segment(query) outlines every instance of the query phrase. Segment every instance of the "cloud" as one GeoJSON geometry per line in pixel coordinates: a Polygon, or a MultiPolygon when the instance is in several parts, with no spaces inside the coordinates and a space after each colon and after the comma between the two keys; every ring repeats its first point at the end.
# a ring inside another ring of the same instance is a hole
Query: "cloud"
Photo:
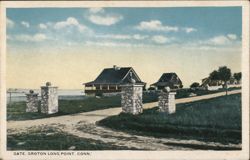
{"type": "Polygon", "coordinates": [[[227,34],[227,37],[232,40],[236,40],[237,39],[237,35],[233,34],[227,34]]]}
{"type": "Polygon", "coordinates": [[[167,37],[166,37],[159,35],[155,35],[157,36],[153,36],[152,39],[154,42],[159,44],[163,44],[170,41],[169,40],[167,37]]]}
{"type": "Polygon", "coordinates": [[[99,8],[97,7],[95,8],[90,8],[89,11],[91,13],[95,13],[93,14],[100,13],[104,13],[104,9],[103,8],[99,8]]]}
{"type": "Polygon", "coordinates": [[[92,33],[92,30],[86,26],[80,23],[76,18],[72,17],[69,17],[65,19],[66,20],[55,22],[50,22],[42,23],[38,24],[38,28],[42,30],[46,30],[46,32],[55,33],[59,36],[61,31],[62,34],[68,33],[72,33],[78,31],[82,33],[92,33]]]}
{"type": "Polygon", "coordinates": [[[90,41],[86,41],[85,45],[86,44],[88,46],[98,46],[113,47],[122,47],[120,46],[127,47],[131,47],[131,44],[129,43],[124,43],[110,42],[106,42],[108,41],[102,42],[90,41]]]}
{"type": "Polygon", "coordinates": [[[184,48],[190,50],[197,50],[208,51],[215,50],[213,51],[220,49],[222,49],[214,46],[202,45],[194,43],[192,44],[187,44],[189,45],[185,44],[183,44],[179,47],[184,48]]]}
{"type": "Polygon", "coordinates": [[[47,39],[47,36],[44,34],[38,33],[34,35],[29,35],[25,34],[17,35],[14,37],[14,41],[15,40],[23,42],[39,42],[43,41],[47,39]]]}
{"type": "Polygon", "coordinates": [[[91,15],[90,14],[89,19],[92,23],[99,25],[103,25],[108,26],[115,24],[121,20],[122,18],[122,16],[113,15],[113,16],[108,15],[104,16],[96,15],[91,15]]]}
{"type": "Polygon", "coordinates": [[[237,40],[237,35],[233,34],[228,34],[226,35],[222,35],[216,36],[205,41],[201,42],[201,43],[205,44],[214,45],[227,45],[232,44],[240,41],[237,40]]]}
{"type": "Polygon", "coordinates": [[[190,27],[186,27],[188,28],[183,28],[183,30],[187,33],[189,33],[197,31],[197,29],[190,27]]]}
{"type": "Polygon", "coordinates": [[[40,23],[39,26],[40,29],[47,29],[47,25],[46,24],[40,23]]]}
{"type": "Polygon", "coordinates": [[[125,40],[133,38],[129,35],[127,35],[123,34],[125,35],[121,34],[108,34],[106,35],[97,35],[94,37],[98,38],[113,39],[125,40]]]}
{"type": "Polygon", "coordinates": [[[150,21],[144,21],[140,22],[140,24],[135,27],[135,28],[139,30],[152,31],[163,31],[168,32],[172,31],[176,32],[180,29],[179,28],[175,26],[171,26],[163,25],[161,21],[157,20],[152,20],[150,21]]]}
{"type": "MultiPolygon", "coordinates": [[[[72,17],[69,17],[65,19],[66,20],[55,22],[50,22],[38,23],[34,29],[39,30],[39,33],[35,34],[30,33],[24,34],[26,33],[12,33],[11,37],[9,37],[9,40],[13,41],[26,42],[41,42],[45,40],[46,40],[50,41],[48,43],[52,42],[56,42],[57,44],[65,42],[72,41],[71,45],[74,42],[78,43],[86,39],[86,37],[90,38],[90,36],[92,36],[93,31],[84,25],[79,23],[79,22],[76,18],[72,17]]],[[[25,26],[26,23],[21,24],[25,26]]]]}
{"type": "Polygon", "coordinates": [[[106,13],[104,9],[102,8],[90,8],[89,11],[90,14],[89,14],[86,16],[88,20],[95,24],[100,25],[108,26],[113,25],[117,23],[124,18],[123,17],[123,16],[116,14],[110,14],[106,13]]]}
{"type": "Polygon", "coordinates": [[[148,38],[148,36],[146,35],[142,35],[136,34],[132,36],[134,37],[133,38],[137,40],[142,40],[148,38]]]}
{"type": "Polygon", "coordinates": [[[88,30],[88,28],[84,25],[80,24],[76,18],[72,17],[68,17],[67,20],[58,22],[57,21],[54,25],[54,29],[59,30],[63,28],[64,28],[68,27],[73,26],[77,27],[80,32],[82,32],[86,30],[88,30]]]}
{"type": "Polygon", "coordinates": [[[152,20],[150,21],[143,21],[139,23],[140,24],[135,27],[135,28],[142,31],[142,30],[147,31],[157,31],[172,32],[176,32],[180,30],[185,31],[187,33],[189,33],[197,31],[197,29],[192,27],[181,27],[175,26],[163,25],[161,21],[157,20],[152,20]]]}
{"type": "Polygon", "coordinates": [[[135,35],[123,34],[108,34],[104,35],[97,35],[94,37],[99,38],[109,39],[124,40],[133,40],[131,39],[138,40],[142,40],[148,38],[148,37],[147,35],[133,34],[135,35]]]}
{"type": "Polygon", "coordinates": [[[193,49],[210,50],[215,50],[229,48],[240,48],[241,44],[241,42],[237,37],[235,34],[228,34],[226,35],[218,35],[211,38],[206,39],[202,40],[195,40],[190,42],[186,42],[182,43],[182,46],[185,46],[186,48],[193,49]]]}
{"type": "Polygon", "coordinates": [[[7,20],[6,24],[7,22],[7,27],[9,28],[13,28],[15,24],[14,21],[10,20],[12,19],[7,18],[6,22],[7,20]]]}
{"type": "Polygon", "coordinates": [[[78,21],[74,18],[73,17],[69,17],[69,19],[68,17],[66,21],[62,21],[55,23],[54,27],[55,29],[59,29],[69,26],[74,25],[75,26],[79,25],[78,21]]]}
{"type": "Polygon", "coordinates": [[[224,45],[230,43],[231,40],[226,36],[222,35],[221,36],[217,36],[212,38],[207,41],[208,44],[217,45],[224,45]]]}
{"type": "Polygon", "coordinates": [[[128,43],[122,42],[106,41],[86,41],[85,44],[87,46],[93,46],[108,47],[143,47],[144,45],[145,44],[140,44],[128,43]]]}
{"type": "Polygon", "coordinates": [[[22,25],[27,28],[31,27],[30,26],[30,24],[28,22],[24,21],[22,21],[21,24],[22,25]]]}

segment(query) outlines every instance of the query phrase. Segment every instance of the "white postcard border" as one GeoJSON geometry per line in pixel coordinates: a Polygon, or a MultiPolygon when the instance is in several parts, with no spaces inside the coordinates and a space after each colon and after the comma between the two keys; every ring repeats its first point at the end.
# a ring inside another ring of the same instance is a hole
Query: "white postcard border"
{"type": "Polygon", "coordinates": [[[249,159],[249,2],[245,1],[156,1],[84,1],[55,1],[51,2],[47,1],[13,1],[5,2],[1,2],[1,8],[0,19],[1,25],[0,29],[1,37],[1,52],[0,57],[1,61],[0,65],[1,81],[0,90],[1,88],[1,95],[0,99],[1,107],[1,153],[0,157],[4,159],[77,159],[148,159],[249,159]],[[48,155],[49,152],[69,153],[73,151],[23,151],[27,155],[23,156],[19,155],[19,156],[14,155],[14,151],[7,151],[6,148],[6,78],[5,80],[6,72],[6,8],[23,8],[36,7],[34,8],[49,7],[97,7],[102,7],[180,7],[203,6],[242,6],[242,71],[243,75],[242,79],[243,83],[242,92],[242,151],[74,151],[75,155],[73,156],[56,156],[48,155]],[[39,152],[48,154],[45,156],[27,156],[28,152],[39,152]],[[76,153],[90,153],[90,155],[84,155],[80,156],[76,153]]]}

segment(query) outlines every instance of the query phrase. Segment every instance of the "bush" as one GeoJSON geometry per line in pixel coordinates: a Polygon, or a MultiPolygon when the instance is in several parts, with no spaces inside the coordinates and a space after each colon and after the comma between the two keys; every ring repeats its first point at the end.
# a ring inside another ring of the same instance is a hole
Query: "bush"
{"type": "Polygon", "coordinates": [[[195,82],[191,84],[190,87],[191,88],[195,88],[195,89],[201,85],[197,82],[195,82]]]}

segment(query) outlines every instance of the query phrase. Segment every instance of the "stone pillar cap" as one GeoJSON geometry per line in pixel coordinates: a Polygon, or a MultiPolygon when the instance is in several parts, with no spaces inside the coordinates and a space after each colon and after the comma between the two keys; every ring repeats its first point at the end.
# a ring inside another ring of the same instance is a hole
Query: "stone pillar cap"
{"type": "Polygon", "coordinates": [[[52,86],[51,82],[46,82],[45,86],[41,86],[41,88],[59,88],[56,86],[52,86]]]}
{"type": "Polygon", "coordinates": [[[170,92],[171,91],[170,87],[164,87],[163,91],[166,92],[170,92]]]}
{"type": "Polygon", "coordinates": [[[38,93],[34,93],[33,89],[32,91],[31,89],[28,94],[27,92],[26,95],[38,95],[38,93]]]}
{"type": "Polygon", "coordinates": [[[44,85],[46,86],[40,86],[43,87],[59,87],[57,86],[48,86],[44,85]]]}

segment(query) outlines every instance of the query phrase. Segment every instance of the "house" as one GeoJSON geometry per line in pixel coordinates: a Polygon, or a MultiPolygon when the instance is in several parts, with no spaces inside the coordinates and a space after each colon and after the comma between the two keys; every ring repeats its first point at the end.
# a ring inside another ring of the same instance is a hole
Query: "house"
{"type": "Polygon", "coordinates": [[[203,79],[202,78],[201,88],[203,88],[207,90],[217,90],[223,88],[223,81],[219,80],[212,80],[211,78],[207,77],[203,79]]]}
{"type": "MultiPolygon", "coordinates": [[[[208,77],[203,79],[202,78],[202,82],[201,87],[208,90],[217,90],[223,88],[224,84],[224,82],[220,80],[212,80],[208,77]]],[[[231,77],[229,81],[227,83],[228,87],[227,85],[228,88],[233,87],[238,87],[242,86],[240,84],[235,78],[231,77]]]]}
{"type": "Polygon", "coordinates": [[[205,87],[206,86],[218,86],[223,85],[223,81],[219,80],[212,80],[211,78],[207,77],[203,79],[202,80],[201,86],[205,87]]]}
{"type": "Polygon", "coordinates": [[[95,80],[87,83],[82,84],[85,85],[85,94],[88,95],[101,95],[105,94],[108,95],[117,93],[121,92],[121,85],[124,84],[129,83],[131,79],[131,76],[135,81],[136,83],[140,84],[144,84],[144,89],[146,84],[147,83],[142,82],[141,80],[135,71],[132,67],[119,67],[115,65],[114,64],[113,68],[107,68],[103,69],[103,70],[95,80]]]}
{"type": "Polygon", "coordinates": [[[234,85],[242,83],[241,82],[236,80],[234,77],[231,77],[229,81],[228,82],[227,81],[228,85],[234,85]]]}
{"type": "Polygon", "coordinates": [[[151,84],[150,87],[153,87],[157,89],[158,90],[160,90],[164,88],[165,87],[170,87],[172,89],[176,89],[181,88],[183,87],[182,82],[179,77],[178,77],[176,73],[172,72],[170,73],[163,73],[159,80],[155,83],[151,84]]]}
{"type": "Polygon", "coordinates": [[[233,77],[232,76],[228,82],[227,81],[227,86],[228,88],[237,87],[241,87],[241,80],[238,80],[233,77]]]}

